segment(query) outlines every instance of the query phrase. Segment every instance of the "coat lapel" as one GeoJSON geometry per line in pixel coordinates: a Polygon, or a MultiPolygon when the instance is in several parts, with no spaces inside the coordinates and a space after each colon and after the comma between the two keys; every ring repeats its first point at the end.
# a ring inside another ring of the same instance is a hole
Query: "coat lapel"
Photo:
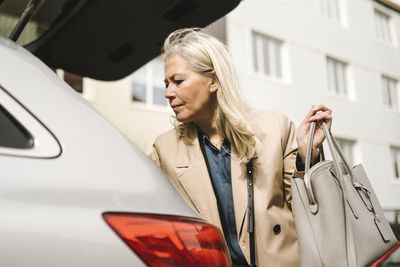
{"type": "Polygon", "coordinates": [[[195,207],[203,218],[222,229],[219,216],[216,199],[210,179],[205,161],[202,153],[197,135],[196,135],[192,144],[188,145],[181,140],[179,144],[176,168],[180,169],[178,177],[180,183],[195,207]]]}

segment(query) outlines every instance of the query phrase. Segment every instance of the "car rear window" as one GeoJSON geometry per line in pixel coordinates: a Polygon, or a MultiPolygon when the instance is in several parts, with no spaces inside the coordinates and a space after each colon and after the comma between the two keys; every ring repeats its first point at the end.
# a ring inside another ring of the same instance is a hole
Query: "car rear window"
{"type": "Polygon", "coordinates": [[[17,148],[29,148],[33,147],[33,138],[29,132],[1,105],[0,106],[0,146],[4,147],[17,148]]]}
{"type": "MultiPolygon", "coordinates": [[[[68,0],[46,1],[42,1],[24,29],[17,41],[20,45],[25,45],[30,43],[37,39],[46,32],[57,19],[64,15],[68,14],[72,8],[80,2],[77,0],[68,0]]],[[[8,38],[18,21],[29,1],[30,0],[0,0],[0,36],[8,38]]]]}

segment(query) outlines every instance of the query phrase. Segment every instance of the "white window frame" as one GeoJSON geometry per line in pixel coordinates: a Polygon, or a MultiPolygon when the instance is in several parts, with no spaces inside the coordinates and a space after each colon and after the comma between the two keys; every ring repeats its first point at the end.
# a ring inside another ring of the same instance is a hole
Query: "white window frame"
{"type": "Polygon", "coordinates": [[[399,82],[398,80],[382,74],[381,78],[382,90],[383,104],[385,108],[386,109],[390,111],[400,112],[400,95],[399,82]]]}
{"type": "Polygon", "coordinates": [[[283,82],[285,78],[285,74],[284,61],[285,57],[283,54],[283,50],[284,42],[276,38],[271,37],[254,31],[251,32],[252,52],[252,68],[254,73],[262,77],[266,77],[272,80],[283,82]],[[266,72],[265,67],[265,63],[266,59],[264,56],[264,45],[265,41],[267,44],[268,57],[269,67],[269,73],[266,72]]]}
{"type": "Polygon", "coordinates": [[[374,10],[374,24],[375,36],[376,38],[379,42],[389,46],[394,47],[397,45],[397,42],[394,28],[393,19],[390,13],[385,11],[384,11],[380,8],[375,7],[374,10]]]}
{"type": "Polygon", "coordinates": [[[349,67],[348,63],[329,56],[327,56],[326,59],[327,86],[330,95],[346,99],[350,99],[354,98],[351,88],[350,84],[350,80],[349,75],[350,77],[349,67]]]}
{"type": "Polygon", "coordinates": [[[400,147],[398,146],[390,146],[390,157],[393,174],[393,178],[395,182],[400,182],[400,147]],[[396,169],[397,167],[397,171],[396,169]]]}
{"type": "Polygon", "coordinates": [[[346,15],[346,5],[345,0],[319,0],[319,9],[320,15],[330,21],[332,21],[337,23],[342,26],[348,26],[348,23],[346,15]]]}
{"type": "MultiPolygon", "coordinates": [[[[159,87],[165,88],[164,82],[163,79],[157,82],[155,81],[153,77],[155,76],[153,72],[153,68],[152,63],[153,65],[155,60],[163,60],[159,58],[156,58],[149,62],[145,65],[141,67],[142,69],[145,73],[145,88],[146,96],[145,101],[138,101],[130,100],[134,106],[139,107],[145,107],[162,110],[168,110],[168,102],[166,98],[165,101],[165,105],[159,105],[154,103],[154,99],[153,88],[156,85],[161,86],[159,87]]],[[[130,89],[130,95],[132,98],[132,87],[134,83],[134,72],[131,76],[130,89]]]]}

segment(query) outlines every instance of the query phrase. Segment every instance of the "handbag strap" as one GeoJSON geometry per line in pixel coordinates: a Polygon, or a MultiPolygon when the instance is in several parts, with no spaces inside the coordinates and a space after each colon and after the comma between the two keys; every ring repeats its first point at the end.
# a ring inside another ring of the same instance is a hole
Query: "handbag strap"
{"type": "Polygon", "coordinates": [[[257,267],[255,260],[255,251],[254,226],[254,192],[253,165],[253,159],[250,159],[248,163],[246,164],[247,170],[247,178],[248,200],[248,226],[247,230],[249,234],[250,248],[250,264],[249,266],[253,267],[257,267]]]}
{"type": "Polygon", "coordinates": [[[337,169],[338,174],[344,178],[344,174],[342,169],[339,164],[339,160],[336,155],[338,155],[341,160],[344,164],[346,169],[350,176],[352,182],[354,185],[355,180],[355,176],[352,169],[344,156],[344,154],[340,146],[335,138],[331,133],[328,128],[325,122],[322,122],[323,129],[330,148],[333,159],[334,159],[335,165],[338,170],[337,169]]]}
{"type": "Polygon", "coordinates": [[[322,123],[323,129],[331,151],[337,171],[339,175],[339,180],[341,184],[342,192],[343,205],[345,214],[344,215],[345,230],[346,246],[346,250],[347,266],[356,266],[357,261],[356,256],[356,251],[354,241],[353,239],[352,226],[350,218],[350,213],[349,208],[346,204],[348,200],[347,195],[348,195],[347,190],[345,179],[345,175],[339,163],[335,150],[339,156],[344,164],[351,178],[352,184],[354,184],[355,179],[354,174],[343,154],[342,150],[335,139],[330,132],[324,120],[322,123]]]}
{"type": "MultiPolygon", "coordinates": [[[[353,171],[345,157],[343,152],[340,146],[335,138],[331,133],[327,126],[325,121],[321,121],[322,125],[325,137],[326,137],[330,150],[332,156],[336,166],[338,174],[344,176],[343,170],[339,166],[339,160],[336,155],[339,155],[339,157],[344,164],[346,169],[350,175],[353,184],[355,182],[355,178],[353,171]]],[[[311,124],[310,129],[308,140],[306,153],[305,172],[307,172],[311,166],[312,145],[317,121],[313,121],[311,124]]],[[[324,153],[322,143],[319,148],[320,153],[324,159],[324,153]]]]}
{"type": "MultiPolygon", "coordinates": [[[[306,156],[305,167],[305,171],[306,173],[311,166],[311,165],[312,145],[315,131],[316,126],[316,122],[312,122],[310,128],[308,140],[307,145],[306,156]]],[[[321,143],[320,146],[318,148],[320,156],[320,160],[323,161],[325,160],[325,156],[323,146],[321,143]]]]}
{"type": "Polygon", "coordinates": [[[311,160],[313,139],[315,131],[316,126],[316,122],[314,121],[313,121],[310,126],[309,134],[308,138],[306,154],[305,168],[305,172],[306,174],[311,165],[311,160]]]}

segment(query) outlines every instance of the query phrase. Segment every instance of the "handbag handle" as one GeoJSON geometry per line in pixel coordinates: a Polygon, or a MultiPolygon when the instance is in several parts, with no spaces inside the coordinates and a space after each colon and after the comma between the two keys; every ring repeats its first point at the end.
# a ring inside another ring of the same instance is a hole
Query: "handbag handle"
{"type": "MultiPolygon", "coordinates": [[[[332,135],[327,126],[325,121],[322,121],[323,131],[328,143],[333,160],[338,173],[341,180],[343,179],[344,175],[342,168],[340,168],[339,160],[337,154],[344,164],[347,170],[350,175],[352,183],[354,183],[354,174],[352,168],[350,168],[348,163],[344,156],[344,154],[337,141],[332,135]]],[[[316,121],[312,121],[310,128],[310,131],[307,146],[306,156],[305,173],[310,169],[311,163],[312,146],[316,125],[316,121]]],[[[311,178],[309,175],[305,175],[304,180],[310,204],[313,205],[317,204],[315,198],[313,191],[311,182],[311,178]]],[[[343,184],[344,184],[344,181],[339,181],[343,184]]]]}
{"type": "MultiPolygon", "coordinates": [[[[309,136],[308,138],[306,154],[305,169],[305,174],[311,166],[312,147],[313,140],[316,126],[316,122],[314,121],[311,123],[309,136]]],[[[322,144],[321,144],[319,148],[319,151],[321,154],[322,161],[326,160],[325,159],[325,157],[322,144]]]]}

